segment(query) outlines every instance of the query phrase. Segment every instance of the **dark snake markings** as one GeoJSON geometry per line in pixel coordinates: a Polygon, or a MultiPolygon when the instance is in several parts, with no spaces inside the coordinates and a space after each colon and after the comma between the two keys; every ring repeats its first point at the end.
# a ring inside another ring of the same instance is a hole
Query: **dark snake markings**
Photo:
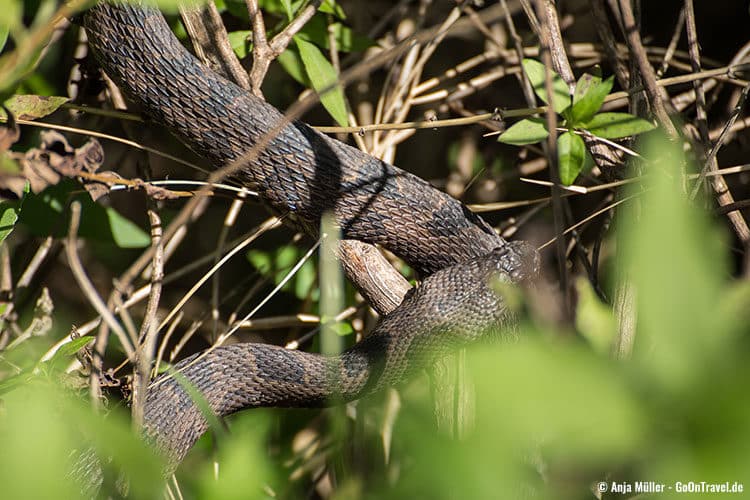
{"type": "MultiPolygon", "coordinates": [[[[459,202],[415,176],[317,132],[299,121],[283,127],[256,159],[236,176],[241,183],[257,191],[274,212],[285,213],[302,229],[316,237],[322,212],[332,210],[345,238],[379,244],[391,250],[427,278],[363,340],[339,356],[329,357],[260,344],[239,344],[223,346],[181,361],[176,367],[202,394],[219,417],[247,408],[265,406],[306,407],[325,405],[328,400],[350,400],[395,383],[429,360],[492,330],[512,334],[514,321],[499,295],[493,291],[489,281],[493,275],[508,283],[532,279],[538,266],[537,252],[524,242],[507,243],[485,222],[459,202]]],[[[283,120],[275,108],[205,68],[177,40],[158,11],[142,7],[101,3],[85,14],[84,21],[92,51],[110,77],[155,122],[167,128],[191,148],[218,168],[239,158],[283,120]]],[[[205,419],[175,378],[160,378],[151,385],[146,402],[144,427],[146,435],[168,456],[173,469],[207,427],[205,419]]]]}

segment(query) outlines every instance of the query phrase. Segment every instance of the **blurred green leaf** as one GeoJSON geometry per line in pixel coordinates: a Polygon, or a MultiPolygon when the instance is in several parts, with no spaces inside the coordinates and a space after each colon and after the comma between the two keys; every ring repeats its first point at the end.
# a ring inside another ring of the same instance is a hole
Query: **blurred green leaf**
{"type": "MultiPolygon", "coordinates": [[[[174,14],[178,13],[180,6],[186,4],[186,0],[153,0],[153,4],[166,13],[170,14],[174,14]]],[[[187,2],[191,8],[198,8],[211,0],[188,0],[187,2]]]]}
{"type": "Polygon", "coordinates": [[[80,351],[94,340],[94,337],[86,336],[83,337],[75,338],[61,346],[55,353],[45,364],[48,369],[48,373],[52,373],[59,369],[61,364],[69,362],[71,357],[75,356],[80,351]]]}
{"type": "MultiPolygon", "coordinates": [[[[256,249],[252,249],[246,254],[249,261],[258,271],[267,276],[271,276],[274,284],[279,284],[304,254],[299,248],[293,245],[284,245],[275,251],[271,252],[256,249]]],[[[317,273],[314,261],[308,259],[297,272],[297,274],[281,289],[285,291],[292,291],[298,299],[303,300],[309,297],[313,300],[318,300],[318,292],[313,289],[317,273]]]]}
{"type": "Polygon", "coordinates": [[[9,26],[6,24],[0,23],[0,53],[1,53],[5,46],[7,42],[9,33],[9,26]]]}
{"type": "MultiPolygon", "coordinates": [[[[473,431],[461,439],[453,439],[424,424],[432,419],[432,404],[426,394],[418,399],[408,393],[404,394],[403,409],[394,430],[394,441],[409,450],[411,467],[408,475],[401,476],[395,486],[379,491],[391,498],[587,498],[587,474],[576,483],[580,489],[571,491],[557,488],[567,485],[568,476],[555,478],[558,463],[564,471],[598,469],[606,470],[628,458],[640,456],[648,440],[647,426],[649,422],[634,391],[629,387],[623,369],[596,355],[578,343],[541,339],[532,331],[522,327],[519,341],[503,345],[485,345],[467,350],[467,363],[476,395],[473,431]]],[[[416,381],[409,387],[421,388],[424,383],[416,381]]]]}
{"type": "Polygon", "coordinates": [[[628,113],[610,112],[596,114],[590,121],[580,126],[580,127],[599,137],[607,139],[616,139],[640,134],[654,129],[656,127],[651,123],[628,113]]]}
{"type": "Polygon", "coordinates": [[[341,265],[336,257],[336,249],[338,248],[341,235],[340,229],[334,215],[330,212],[326,212],[321,219],[320,228],[320,233],[323,237],[319,251],[320,289],[321,339],[320,337],[321,353],[328,355],[338,355],[342,349],[342,344],[340,340],[340,334],[335,317],[344,307],[344,286],[341,265]]]}
{"type": "Polygon", "coordinates": [[[558,165],[561,183],[567,186],[572,185],[585,165],[586,148],[583,140],[579,135],[569,132],[564,132],[559,136],[557,141],[558,151],[558,165]]]}
{"type": "Polygon", "coordinates": [[[597,353],[605,356],[610,354],[617,331],[617,323],[611,307],[601,302],[595,292],[589,281],[580,277],[575,284],[578,297],[578,301],[576,309],[575,324],[577,329],[597,353]]]}
{"type": "Polygon", "coordinates": [[[297,9],[301,2],[296,2],[297,7],[293,6],[292,1],[290,0],[280,0],[280,4],[282,5],[287,16],[287,20],[290,21],[292,20],[297,9]]]}
{"type": "Polygon", "coordinates": [[[498,137],[499,142],[512,145],[524,145],[536,143],[546,139],[549,135],[545,119],[538,117],[532,117],[520,121],[516,123],[509,128],[498,137]]]}
{"type": "Polygon", "coordinates": [[[243,59],[251,53],[252,47],[251,38],[252,40],[252,31],[248,30],[240,30],[236,31],[228,32],[228,37],[231,47],[238,58],[243,59]]]}
{"type": "Polygon", "coordinates": [[[22,208],[22,204],[23,200],[19,200],[15,201],[4,201],[0,202],[0,244],[11,234],[19,217],[19,214],[22,208]]]}
{"type": "MultiPolygon", "coordinates": [[[[133,498],[153,498],[160,482],[161,464],[131,431],[129,421],[113,411],[106,419],[96,415],[87,406],[56,384],[39,377],[3,396],[4,409],[0,414],[0,439],[3,444],[3,452],[0,456],[0,480],[5,498],[80,498],[85,496],[81,490],[83,483],[79,484],[67,473],[74,467],[77,454],[72,454],[73,450],[82,451],[92,445],[99,456],[113,459],[111,463],[104,461],[98,462],[109,470],[104,476],[117,478],[120,473],[125,473],[133,498]]],[[[116,492],[115,484],[105,484],[104,497],[116,492]]]]}
{"type": "Polygon", "coordinates": [[[271,493],[279,488],[279,472],[272,467],[268,457],[267,436],[271,426],[268,412],[261,410],[246,412],[231,421],[232,439],[224,440],[218,450],[217,462],[221,465],[216,469],[213,463],[207,462],[198,476],[199,480],[197,498],[221,500],[267,499],[276,496],[271,493]],[[214,477],[218,470],[218,480],[214,477]]]}
{"type": "Polygon", "coordinates": [[[7,0],[0,11],[0,33],[3,37],[3,47],[7,40],[9,32],[19,29],[22,25],[23,2],[19,0],[7,0]]]}
{"type": "Polygon", "coordinates": [[[342,20],[346,19],[346,15],[344,11],[337,1],[333,0],[324,0],[319,8],[319,12],[331,14],[342,20]]]}
{"type": "Polygon", "coordinates": [[[589,121],[602,106],[606,97],[610,92],[614,83],[614,76],[603,81],[598,77],[588,74],[584,74],[578,81],[573,99],[573,104],[570,110],[570,119],[573,125],[589,121]]]}
{"type": "Polygon", "coordinates": [[[340,126],[348,126],[348,116],[344,94],[342,88],[337,84],[338,78],[336,71],[317,46],[295,35],[294,39],[307,74],[313,87],[320,96],[321,103],[340,126]]]}
{"type": "Polygon", "coordinates": [[[522,63],[524,71],[529,79],[538,97],[544,102],[552,105],[556,113],[561,114],[569,108],[571,104],[570,93],[568,86],[562,78],[555,72],[551,71],[553,94],[552,100],[548,98],[547,94],[545,81],[546,77],[546,69],[544,65],[538,61],[531,59],[524,59],[522,63]]]}
{"type": "Polygon", "coordinates": [[[647,167],[651,173],[649,187],[641,196],[637,214],[631,208],[623,218],[626,245],[623,261],[631,273],[637,290],[638,318],[637,358],[644,372],[664,389],[686,394],[703,372],[695,369],[697,364],[705,365],[713,357],[717,356],[732,319],[716,315],[722,279],[727,268],[726,258],[721,251],[724,235],[708,223],[706,214],[687,201],[679,180],[685,159],[679,148],[664,140],[649,142],[644,155],[651,160],[647,167]]]}

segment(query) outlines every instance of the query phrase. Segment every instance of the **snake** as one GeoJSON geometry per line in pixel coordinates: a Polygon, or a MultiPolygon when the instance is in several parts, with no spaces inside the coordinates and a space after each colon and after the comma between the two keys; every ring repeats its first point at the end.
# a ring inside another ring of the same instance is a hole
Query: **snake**
{"type": "Polygon", "coordinates": [[[194,388],[215,415],[223,417],[241,410],[260,407],[320,407],[336,401],[350,401],[399,382],[441,356],[489,334],[514,335],[516,317],[497,285],[530,282],[538,272],[539,258],[535,248],[523,241],[505,241],[491,226],[462,203],[414,175],[313,129],[301,121],[287,121],[275,107],[209,69],[181,44],[158,9],[145,5],[102,1],[82,16],[90,49],[103,70],[152,123],[165,128],[216,169],[239,161],[241,167],[233,176],[237,182],[255,191],[271,211],[287,215],[283,220],[317,238],[323,213],[331,213],[344,238],[381,246],[401,258],[424,279],[360,341],[337,356],[291,350],[270,344],[240,343],[219,346],[180,361],[173,368],[181,377],[164,374],[150,384],[145,401],[143,432],[174,469],[209,426],[204,407],[194,398],[194,388]],[[244,156],[262,141],[267,141],[253,157],[244,156]],[[273,137],[266,137],[275,126],[273,137]]]}

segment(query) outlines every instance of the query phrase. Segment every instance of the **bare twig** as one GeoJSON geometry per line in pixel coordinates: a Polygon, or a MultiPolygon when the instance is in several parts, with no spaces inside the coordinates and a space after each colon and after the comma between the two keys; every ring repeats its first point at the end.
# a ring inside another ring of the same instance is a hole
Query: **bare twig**
{"type": "Polygon", "coordinates": [[[302,9],[296,15],[288,25],[269,42],[266,37],[265,26],[257,0],[245,0],[252,24],[253,34],[253,63],[250,73],[250,88],[255,95],[261,97],[262,93],[260,87],[269,67],[271,62],[285,50],[294,37],[316,12],[323,0],[312,0],[302,9]]]}
{"type": "Polygon", "coordinates": [[[143,423],[143,414],[145,405],[146,391],[150,377],[151,366],[155,353],[158,323],[156,316],[160,299],[163,275],[163,257],[162,230],[160,217],[153,211],[149,209],[148,213],[151,225],[151,234],[152,246],[156,247],[152,261],[151,288],[145,314],[141,326],[139,337],[139,343],[135,354],[132,407],[133,423],[135,429],[139,430],[143,423]]]}
{"type": "Polygon", "coordinates": [[[643,45],[631,4],[631,0],[618,0],[624,26],[627,42],[634,59],[638,66],[639,72],[642,77],[649,103],[659,124],[671,139],[676,140],[678,136],[678,132],[671,120],[668,113],[662,91],[657,84],[655,72],[649,61],[643,45]]]}
{"type": "Polygon", "coordinates": [[[199,6],[185,5],[180,5],[180,11],[183,22],[192,42],[196,55],[208,66],[218,73],[245,89],[250,89],[250,79],[234,53],[228,39],[228,34],[217,8],[213,2],[206,2],[199,6]]]}

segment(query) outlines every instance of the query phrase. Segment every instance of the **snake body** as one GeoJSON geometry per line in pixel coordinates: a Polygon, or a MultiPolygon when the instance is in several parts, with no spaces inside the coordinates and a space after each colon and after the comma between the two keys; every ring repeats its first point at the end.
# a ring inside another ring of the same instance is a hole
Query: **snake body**
{"type": "MultiPolygon", "coordinates": [[[[523,242],[505,242],[488,224],[461,203],[413,175],[323,135],[301,122],[285,123],[279,110],[207,69],[179,43],[158,11],[148,7],[102,2],[85,14],[84,21],[91,49],[105,71],[129,98],[138,104],[152,121],[165,127],[217,168],[240,159],[277,126],[281,129],[236,177],[246,186],[255,190],[274,211],[285,214],[296,225],[315,237],[323,212],[332,211],[344,237],[384,246],[427,278],[360,343],[336,357],[292,351],[265,344],[239,344],[220,347],[179,362],[175,367],[203,396],[218,416],[257,406],[307,407],[323,405],[332,398],[350,400],[397,381],[432,358],[482,334],[512,324],[511,315],[490,283],[494,275],[509,283],[532,278],[538,265],[536,251],[523,242]]],[[[164,376],[152,383],[146,399],[144,431],[175,466],[207,427],[206,420],[179,380],[164,376]]]]}

